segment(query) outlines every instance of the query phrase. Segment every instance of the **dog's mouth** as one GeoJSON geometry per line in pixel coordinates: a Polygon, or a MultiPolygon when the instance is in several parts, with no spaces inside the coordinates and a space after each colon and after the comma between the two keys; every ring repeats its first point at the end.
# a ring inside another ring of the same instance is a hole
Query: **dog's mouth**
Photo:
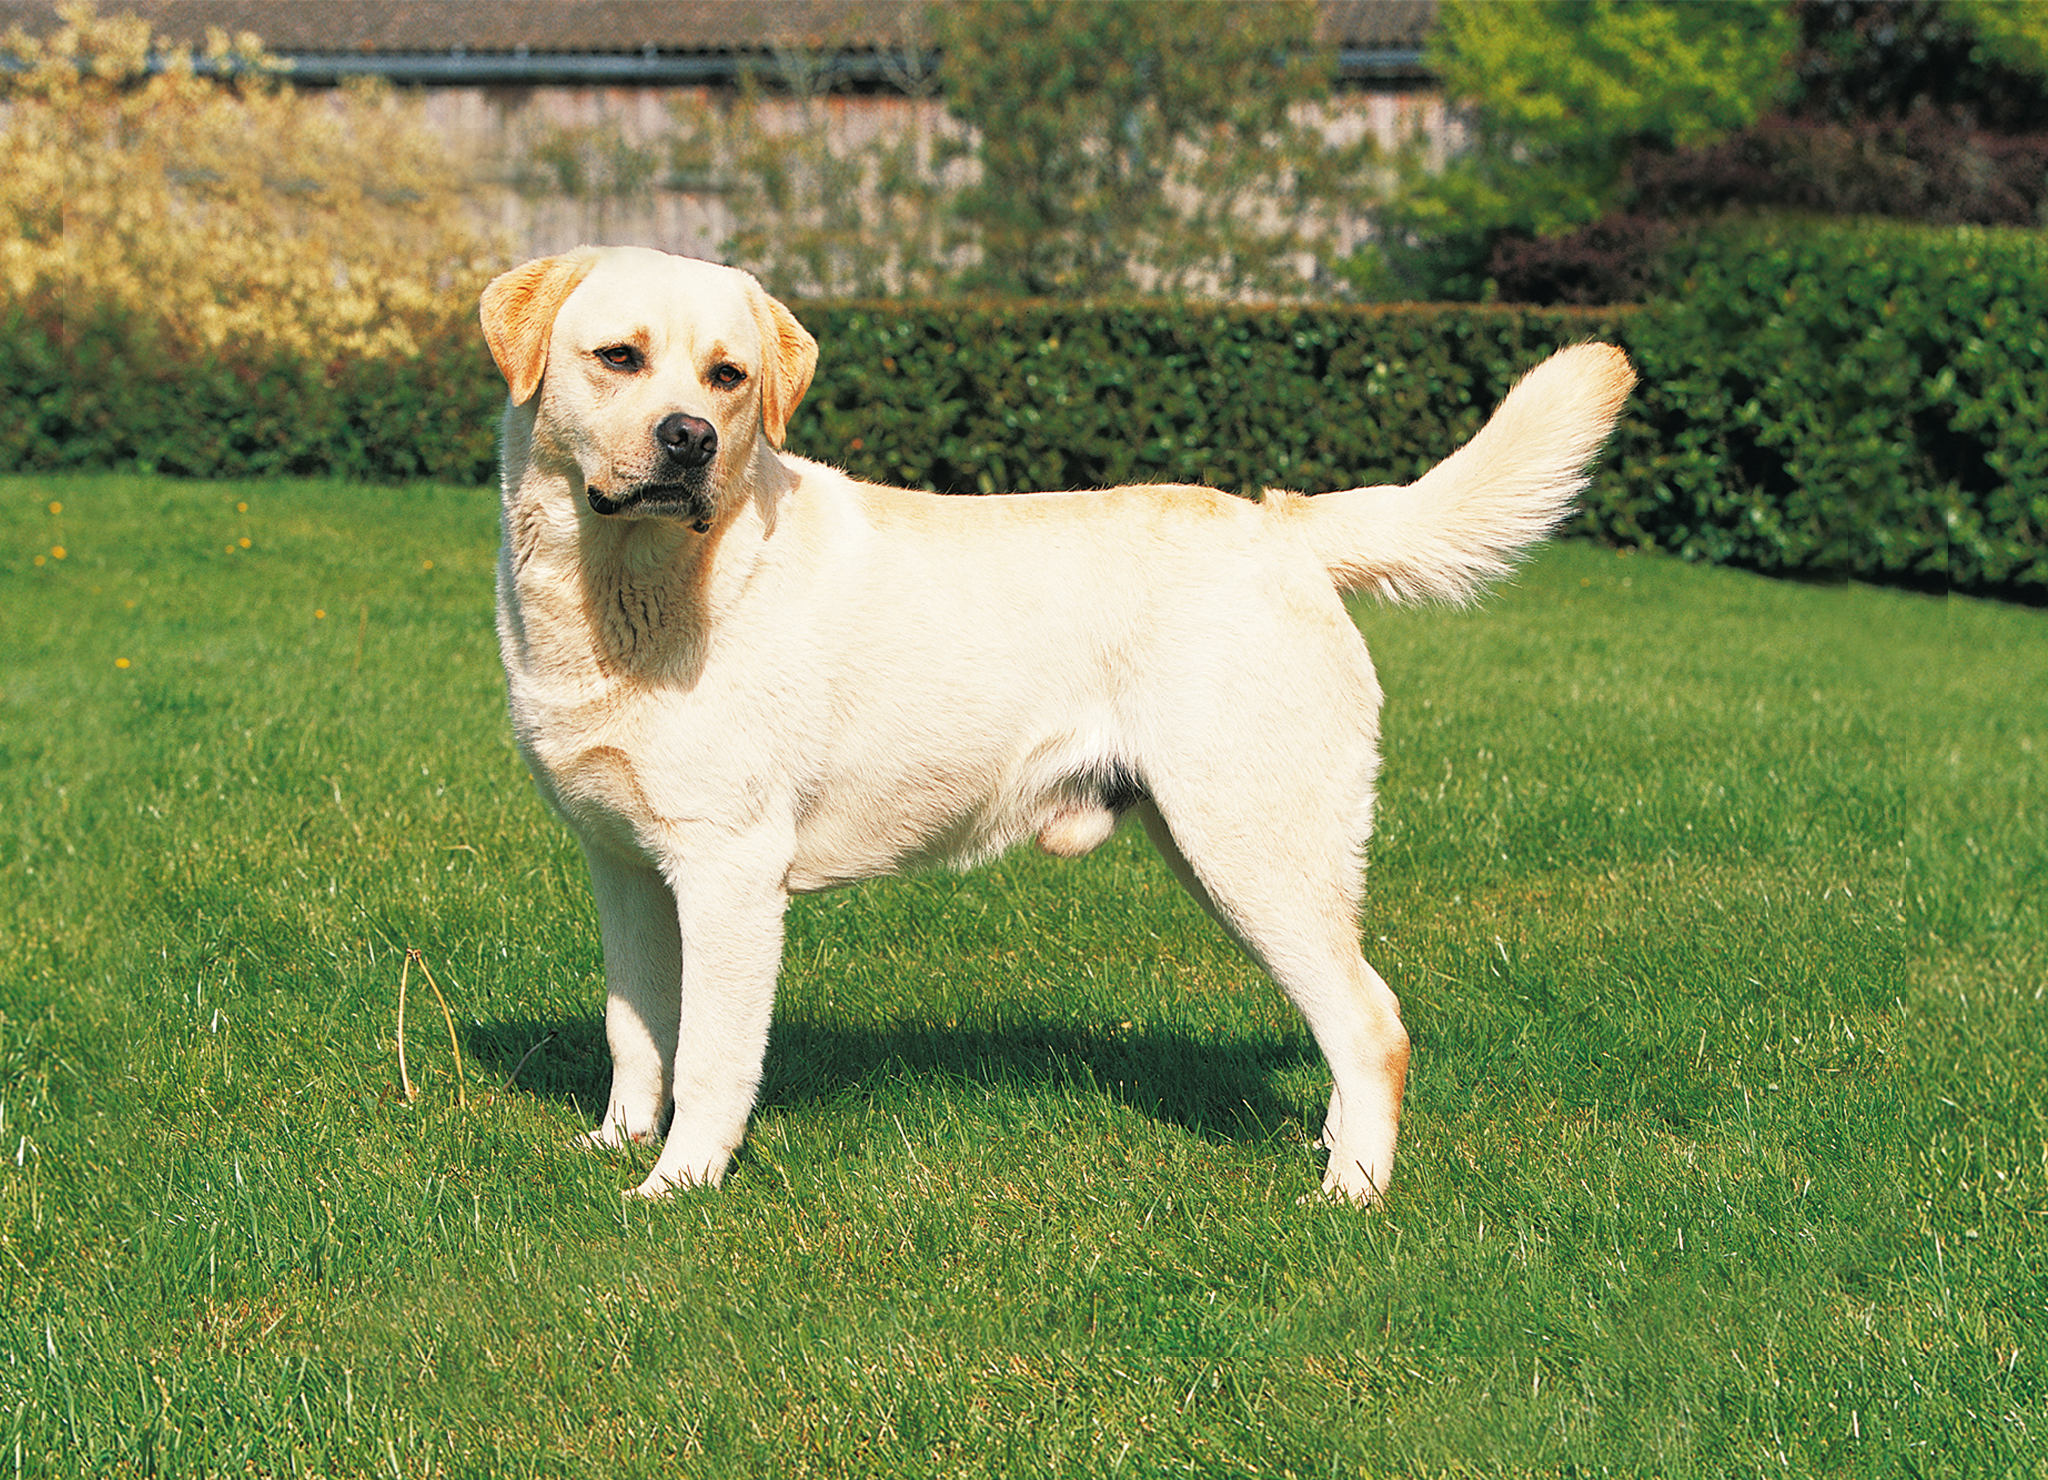
{"type": "Polygon", "coordinates": [[[594,512],[602,516],[612,516],[630,512],[679,520],[702,532],[707,529],[713,510],[711,499],[701,486],[691,483],[651,483],[609,492],[594,485],[586,485],[586,501],[594,512]]]}

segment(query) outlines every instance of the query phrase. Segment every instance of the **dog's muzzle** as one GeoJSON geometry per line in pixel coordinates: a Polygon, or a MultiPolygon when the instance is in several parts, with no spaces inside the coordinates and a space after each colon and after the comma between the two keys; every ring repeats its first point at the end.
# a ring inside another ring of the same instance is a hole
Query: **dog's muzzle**
{"type": "Polygon", "coordinates": [[[719,450],[717,429],[702,418],[673,412],[657,423],[653,430],[658,465],[653,477],[636,487],[612,492],[593,486],[586,487],[586,500],[595,513],[608,516],[634,510],[658,516],[678,518],[705,533],[713,510],[707,488],[709,467],[719,450]]]}

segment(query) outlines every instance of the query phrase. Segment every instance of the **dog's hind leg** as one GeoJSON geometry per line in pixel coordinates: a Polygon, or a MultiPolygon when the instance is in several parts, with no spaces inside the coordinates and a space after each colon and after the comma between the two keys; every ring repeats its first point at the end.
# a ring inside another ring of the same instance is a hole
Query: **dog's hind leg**
{"type": "Polygon", "coordinates": [[[1168,817],[1155,801],[1140,809],[1148,833],[1172,870],[1192,895],[1276,982],[1302,1014],[1330,1066],[1334,1087],[1321,1134],[1329,1156],[1323,1183],[1324,1193],[1364,1205],[1381,1199],[1390,1182],[1410,1047],[1394,992],[1363,958],[1358,947],[1358,846],[1329,812],[1317,817],[1275,806],[1263,824],[1240,790],[1224,803],[1221,791],[1168,817]],[[1284,838],[1275,834],[1292,824],[1302,830],[1284,838]],[[1270,818],[1289,818],[1277,828],[1270,818]]]}
{"type": "Polygon", "coordinates": [[[612,1058],[612,1082],[601,1121],[581,1142],[591,1147],[609,1147],[658,1135],[667,1106],[676,1038],[680,957],[676,905],[668,885],[656,870],[593,847],[585,849],[599,917],[606,981],[606,1034],[612,1058]]]}

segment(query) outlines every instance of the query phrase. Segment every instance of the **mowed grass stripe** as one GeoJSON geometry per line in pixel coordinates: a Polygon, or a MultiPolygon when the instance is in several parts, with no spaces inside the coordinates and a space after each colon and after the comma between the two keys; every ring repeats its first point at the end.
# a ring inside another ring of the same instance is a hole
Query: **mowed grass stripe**
{"type": "Polygon", "coordinates": [[[606,1084],[595,926],[574,845],[543,813],[508,739],[490,616],[496,503],[477,490],[85,478],[0,480],[0,1462],[28,1473],[524,1475],[717,1474],[2042,1473],[2048,1221],[2048,886],[2048,613],[1860,588],[1796,586],[1572,545],[1555,547],[1476,613],[1359,611],[1390,699],[1364,945],[1401,995],[1417,1045],[1396,1197],[1381,1216],[1303,1203],[1327,1078],[1305,1030],[1128,832],[1077,863],[1024,854],[972,874],[887,882],[796,903],[763,1105],[727,1188],[650,1207],[620,1199],[652,1157],[568,1151],[606,1084]],[[394,1027],[406,948],[423,950],[457,1017],[470,1108],[458,1110],[445,1028],[415,970],[406,1035],[418,1103],[398,1094],[394,1027]]]}

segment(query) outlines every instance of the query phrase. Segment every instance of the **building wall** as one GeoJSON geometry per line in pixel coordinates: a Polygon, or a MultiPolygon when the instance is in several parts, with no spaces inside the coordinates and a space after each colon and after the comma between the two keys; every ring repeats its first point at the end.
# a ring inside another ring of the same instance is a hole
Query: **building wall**
{"type": "MultiPolygon", "coordinates": [[[[519,258],[556,252],[587,242],[648,245],[692,255],[717,257],[738,224],[717,161],[677,157],[676,142],[708,122],[731,124],[741,106],[730,89],[706,87],[462,86],[421,90],[412,96],[429,126],[473,175],[469,206],[473,222],[519,258]],[[586,155],[583,178],[566,182],[547,157],[568,150],[586,155]],[[607,158],[628,163],[623,172],[605,167],[607,158]]],[[[765,134],[792,135],[821,119],[831,141],[848,144],[960,135],[936,97],[914,98],[891,94],[828,94],[813,100],[776,96],[754,100],[752,118],[765,134]]],[[[1328,106],[1321,125],[1334,143],[1351,143],[1369,135],[1390,152],[1418,135],[1437,162],[1458,133],[1439,91],[1347,89],[1328,106]]],[[[1355,245],[1366,230],[1363,204],[1340,235],[1343,250],[1355,245]]]]}

